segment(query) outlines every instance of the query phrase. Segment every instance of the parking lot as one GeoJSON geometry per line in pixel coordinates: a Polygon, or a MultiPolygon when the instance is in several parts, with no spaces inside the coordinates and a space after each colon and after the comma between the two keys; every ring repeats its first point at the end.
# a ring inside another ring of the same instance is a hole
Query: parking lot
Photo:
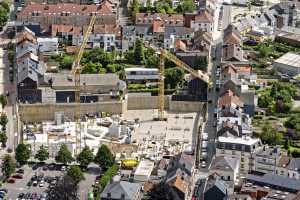
{"type": "MultiPolygon", "coordinates": [[[[67,169],[61,172],[61,166],[57,166],[53,165],[49,167],[49,165],[44,165],[45,167],[41,166],[37,168],[31,167],[26,165],[21,168],[24,170],[24,173],[17,173],[21,174],[22,178],[14,178],[16,183],[4,183],[2,187],[8,190],[7,197],[8,200],[17,200],[19,196],[22,192],[24,195],[21,199],[29,199],[44,200],[43,196],[45,192],[49,187],[53,187],[59,178],[65,173],[67,169]]],[[[81,200],[87,199],[88,193],[92,188],[92,184],[94,184],[95,179],[98,173],[91,173],[88,171],[90,173],[84,173],[86,179],[80,183],[78,191],[79,196],[81,200]]]]}

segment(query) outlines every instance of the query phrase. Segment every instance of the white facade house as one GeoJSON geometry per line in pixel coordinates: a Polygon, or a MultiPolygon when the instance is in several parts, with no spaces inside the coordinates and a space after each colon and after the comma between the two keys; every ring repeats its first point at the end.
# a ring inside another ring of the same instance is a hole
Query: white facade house
{"type": "Polygon", "coordinates": [[[127,82],[158,82],[159,80],[159,70],[156,68],[126,68],[125,71],[126,78],[127,82]]]}
{"type": "Polygon", "coordinates": [[[261,141],[257,138],[252,138],[247,136],[245,137],[220,137],[217,139],[216,156],[229,156],[240,159],[240,171],[246,173],[250,171],[255,170],[255,164],[254,159],[255,153],[261,149],[262,145],[261,141]]]}
{"type": "Polygon", "coordinates": [[[39,52],[47,54],[51,54],[54,53],[54,54],[58,53],[58,38],[37,38],[38,48],[39,46],[39,52]]]}
{"type": "Polygon", "coordinates": [[[202,30],[202,31],[210,33],[213,32],[214,28],[214,23],[213,16],[206,10],[202,12],[201,11],[199,15],[195,16],[194,20],[191,21],[191,28],[195,30],[196,31],[202,30]]]}
{"type": "Polygon", "coordinates": [[[300,180],[300,159],[298,158],[290,158],[284,157],[286,158],[281,158],[286,160],[286,162],[281,163],[279,160],[279,164],[278,162],[276,169],[276,174],[279,175],[289,178],[293,179],[300,180]]]}
{"type": "Polygon", "coordinates": [[[215,158],[214,159],[212,162],[210,169],[209,168],[210,173],[214,174],[214,173],[218,174],[221,178],[221,179],[227,183],[228,187],[228,192],[229,194],[233,194],[234,188],[234,184],[237,179],[239,174],[240,160],[240,159],[229,156],[219,156],[215,158]]]}
{"type": "Polygon", "coordinates": [[[27,41],[23,41],[25,42],[22,42],[22,44],[16,46],[16,57],[17,59],[27,53],[34,53],[32,54],[37,55],[37,52],[38,48],[37,44],[27,41]]]}

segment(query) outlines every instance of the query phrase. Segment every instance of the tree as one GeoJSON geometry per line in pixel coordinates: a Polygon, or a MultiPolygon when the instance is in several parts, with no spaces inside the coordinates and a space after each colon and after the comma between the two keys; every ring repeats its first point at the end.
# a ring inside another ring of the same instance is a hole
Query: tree
{"type": "Polygon", "coordinates": [[[139,11],[139,4],[137,0],[132,0],[130,7],[130,14],[132,18],[133,19],[134,19],[136,15],[139,11]]]}
{"type": "Polygon", "coordinates": [[[68,175],[64,175],[62,179],[60,179],[54,187],[49,190],[47,198],[49,200],[59,200],[57,199],[64,200],[79,200],[78,194],[77,192],[78,188],[78,184],[70,177],[68,175]]]}
{"type": "Polygon", "coordinates": [[[16,149],[15,155],[15,159],[18,160],[16,161],[22,165],[24,165],[30,157],[31,152],[30,151],[29,145],[26,145],[22,143],[20,145],[19,143],[16,149]]]}
{"type": "Polygon", "coordinates": [[[84,67],[82,71],[83,74],[98,74],[98,73],[102,74],[106,73],[106,70],[103,68],[102,67],[101,63],[97,63],[89,62],[88,63],[84,65],[84,67]]]}
{"type": "Polygon", "coordinates": [[[2,128],[2,130],[6,130],[6,126],[8,122],[8,119],[5,113],[2,113],[0,116],[0,124],[2,128]]]}
{"type": "Polygon", "coordinates": [[[290,147],[290,140],[288,139],[286,139],[284,145],[284,149],[288,150],[290,147]]]}
{"type": "Polygon", "coordinates": [[[87,145],[86,147],[84,147],[82,151],[81,151],[77,157],[77,161],[79,162],[81,166],[87,167],[93,160],[94,159],[93,152],[87,145]]]}
{"type": "Polygon", "coordinates": [[[202,57],[204,56],[200,57],[197,59],[197,66],[193,69],[198,70],[202,70],[206,71],[207,69],[208,64],[207,57],[202,57]]]}
{"type": "Polygon", "coordinates": [[[3,131],[1,132],[0,133],[0,142],[2,145],[2,147],[6,147],[6,143],[8,138],[6,134],[7,133],[3,131]]]}
{"type": "Polygon", "coordinates": [[[184,72],[181,68],[175,67],[177,68],[170,68],[165,70],[165,82],[166,86],[170,86],[170,88],[176,88],[183,80],[184,76],[184,72]]]}
{"type": "Polygon", "coordinates": [[[0,4],[0,6],[4,8],[6,10],[7,14],[10,10],[9,4],[5,1],[2,1],[0,4]]]}
{"type": "Polygon", "coordinates": [[[62,144],[60,147],[60,149],[57,154],[55,158],[56,162],[62,163],[66,165],[66,164],[70,163],[74,160],[72,156],[72,154],[68,149],[66,145],[67,144],[62,144]]]}
{"type": "Polygon", "coordinates": [[[69,71],[72,67],[74,60],[74,58],[73,57],[68,55],[64,55],[60,63],[60,68],[63,69],[69,69],[69,71]]]}
{"type": "Polygon", "coordinates": [[[176,8],[177,12],[182,13],[191,13],[195,11],[196,10],[196,6],[193,0],[183,0],[183,2],[176,8]]]}
{"type": "Polygon", "coordinates": [[[283,138],[282,133],[277,132],[272,126],[269,122],[266,122],[264,126],[262,128],[261,138],[263,142],[264,142],[271,145],[276,145],[281,144],[282,138],[283,138]]]}
{"type": "Polygon", "coordinates": [[[6,23],[8,19],[8,14],[6,10],[6,9],[1,6],[0,7],[0,27],[3,27],[6,23]]]}
{"type": "Polygon", "coordinates": [[[105,145],[101,145],[101,147],[99,147],[98,151],[94,159],[94,162],[100,165],[101,168],[105,170],[112,166],[114,163],[114,158],[108,147],[105,145]]]}
{"type": "Polygon", "coordinates": [[[42,162],[48,159],[49,157],[49,153],[47,149],[42,145],[38,151],[35,156],[35,159],[37,159],[41,162],[42,162]]]}
{"type": "Polygon", "coordinates": [[[134,57],[136,65],[137,64],[144,64],[145,62],[144,48],[142,40],[140,40],[138,39],[135,44],[134,53],[134,57]]]}
{"type": "Polygon", "coordinates": [[[2,94],[1,96],[0,94],[0,102],[2,106],[2,109],[4,109],[4,108],[7,104],[7,100],[6,96],[2,94]]]}
{"type": "Polygon", "coordinates": [[[79,166],[74,165],[69,168],[71,169],[68,169],[67,174],[68,176],[72,178],[73,181],[77,184],[81,181],[85,179],[84,176],[84,175],[79,166]]]}
{"type": "Polygon", "coordinates": [[[8,154],[6,154],[3,159],[2,162],[2,172],[4,175],[4,176],[8,178],[12,174],[15,172],[16,164],[12,157],[8,154]]]}

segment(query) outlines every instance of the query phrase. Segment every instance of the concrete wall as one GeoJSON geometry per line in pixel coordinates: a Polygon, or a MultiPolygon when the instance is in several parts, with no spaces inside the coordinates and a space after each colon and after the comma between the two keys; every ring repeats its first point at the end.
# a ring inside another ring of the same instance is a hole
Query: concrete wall
{"type": "MultiPolygon", "coordinates": [[[[129,96],[128,98],[127,105],[127,109],[130,110],[147,109],[158,109],[158,96],[129,96]]],[[[169,101],[170,97],[169,96],[165,96],[165,109],[168,109],[169,107],[169,101]]]]}
{"type": "MultiPolygon", "coordinates": [[[[20,120],[24,122],[38,122],[48,120],[54,120],[54,116],[55,112],[64,112],[65,116],[69,118],[73,119],[75,111],[75,103],[67,103],[47,104],[43,104],[39,103],[37,104],[19,104],[19,108],[20,120]]],[[[88,104],[80,104],[81,114],[100,112],[106,112],[114,114],[118,114],[122,113],[126,111],[126,102],[118,101],[111,102],[100,102],[88,104]]]]}
{"type": "Polygon", "coordinates": [[[197,112],[201,111],[203,104],[202,102],[198,102],[184,101],[170,101],[169,105],[169,109],[170,111],[181,112],[197,112]]]}

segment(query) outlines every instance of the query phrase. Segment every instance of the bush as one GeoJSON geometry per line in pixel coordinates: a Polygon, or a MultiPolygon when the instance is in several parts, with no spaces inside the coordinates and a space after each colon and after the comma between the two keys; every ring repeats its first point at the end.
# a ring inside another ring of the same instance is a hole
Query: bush
{"type": "Polygon", "coordinates": [[[296,150],[296,149],[291,152],[292,157],[297,158],[299,158],[300,156],[300,150],[296,150]]]}

